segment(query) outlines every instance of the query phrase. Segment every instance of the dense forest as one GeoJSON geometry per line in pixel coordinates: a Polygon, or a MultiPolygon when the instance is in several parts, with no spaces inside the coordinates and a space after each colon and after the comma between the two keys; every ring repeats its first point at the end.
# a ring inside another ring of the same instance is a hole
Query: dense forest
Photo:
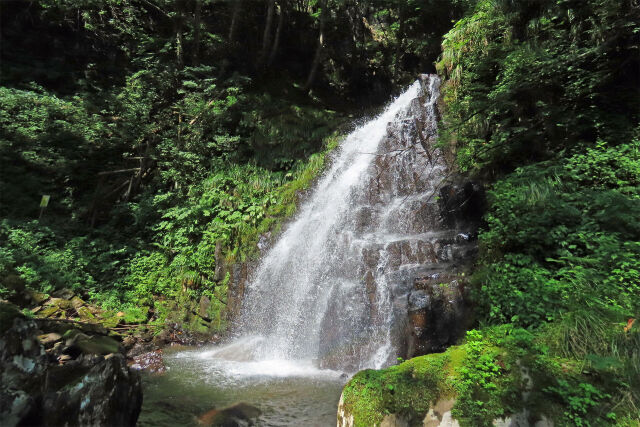
{"type": "Polygon", "coordinates": [[[479,237],[479,255],[470,279],[477,328],[467,336],[467,354],[454,415],[465,425],[484,425],[508,411],[513,385],[495,361],[505,348],[535,368],[539,406],[548,405],[557,425],[637,425],[640,414],[640,308],[640,4],[635,0],[46,0],[4,0],[1,6],[0,150],[0,298],[19,302],[24,288],[49,294],[67,288],[105,310],[125,313],[125,322],[158,324],[185,319],[179,308],[196,304],[204,295],[211,300],[212,323],[189,325],[204,332],[225,331],[228,273],[222,266],[257,258],[260,235],[277,232],[327,161],[327,155],[356,121],[375,114],[383,103],[422,73],[438,73],[444,80],[439,146],[454,153],[457,172],[485,183],[489,202],[479,237]],[[39,205],[43,195],[50,196],[47,207],[39,205]]]}

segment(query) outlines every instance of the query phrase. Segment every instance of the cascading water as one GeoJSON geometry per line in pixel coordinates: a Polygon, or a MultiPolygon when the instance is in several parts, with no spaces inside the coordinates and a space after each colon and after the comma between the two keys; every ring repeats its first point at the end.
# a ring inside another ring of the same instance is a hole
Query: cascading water
{"type": "MultiPolygon", "coordinates": [[[[445,161],[435,145],[439,80],[436,76],[422,76],[375,118],[352,132],[335,152],[330,167],[318,181],[295,217],[265,256],[244,287],[243,307],[235,323],[233,339],[225,345],[164,355],[170,371],[145,391],[145,406],[155,409],[142,414],[168,410],[173,420],[180,411],[204,413],[214,401],[216,408],[241,401],[256,405],[263,411],[257,424],[324,426],[334,424],[338,399],[346,377],[341,373],[367,368],[378,368],[391,364],[400,353],[405,333],[414,279],[444,272],[455,257],[454,230],[448,229],[442,222],[435,194],[446,175],[445,161]],[[169,397],[173,405],[166,410],[169,397]]],[[[147,425],[158,425],[153,418],[147,425]]]]}
{"type": "Polygon", "coordinates": [[[320,179],[309,198],[301,206],[298,215],[262,260],[247,288],[237,332],[248,345],[243,348],[246,357],[255,360],[277,360],[316,361],[320,366],[352,371],[358,369],[383,366],[396,358],[392,336],[394,317],[392,290],[387,282],[389,273],[399,266],[393,254],[394,244],[415,231],[408,214],[426,204],[435,180],[442,178],[442,165],[429,165],[431,155],[420,142],[433,136],[435,129],[435,105],[438,95],[439,78],[430,75],[423,83],[416,81],[378,116],[351,133],[341,145],[329,169],[320,179]],[[420,123],[429,125],[426,131],[420,123]]]}

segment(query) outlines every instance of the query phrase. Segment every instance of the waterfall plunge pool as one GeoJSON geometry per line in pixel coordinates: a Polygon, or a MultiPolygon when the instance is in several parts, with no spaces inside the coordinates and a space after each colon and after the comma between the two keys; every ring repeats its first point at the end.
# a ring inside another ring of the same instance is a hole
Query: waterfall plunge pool
{"type": "Polygon", "coordinates": [[[221,409],[241,402],[260,408],[261,414],[255,423],[259,426],[305,426],[318,427],[335,426],[338,401],[343,387],[348,378],[341,372],[330,370],[321,370],[315,367],[313,361],[272,360],[256,361],[246,360],[245,355],[240,349],[224,346],[174,350],[167,348],[163,358],[168,369],[164,374],[143,374],[144,399],[138,425],[142,427],[181,426],[201,426],[207,424],[198,421],[200,417],[213,409],[221,409]]]}

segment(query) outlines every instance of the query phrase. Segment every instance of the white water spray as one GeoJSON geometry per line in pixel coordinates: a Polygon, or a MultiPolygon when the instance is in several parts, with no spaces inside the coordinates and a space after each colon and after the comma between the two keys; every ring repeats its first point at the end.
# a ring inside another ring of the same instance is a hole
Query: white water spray
{"type": "Polygon", "coordinates": [[[290,371],[292,362],[351,371],[364,368],[379,368],[396,359],[394,337],[396,318],[394,298],[394,274],[411,264],[428,262],[430,256],[425,221],[415,221],[414,216],[425,210],[427,218],[433,212],[430,192],[442,178],[444,167],[424,141],[434,139],[436,126],[435,103],[438,96],[439,78],[429,75],[422,84],[417,80],[378,116],[351,133],[336,152],[330,167],[319,180],[310,196],[301,206],[299,212],[261,262],[246,289],[235,342],[209,353],[203,353],[203,357],[224,358],[262,363],[266,370],[278,371],[277,366],[290,371]]]}

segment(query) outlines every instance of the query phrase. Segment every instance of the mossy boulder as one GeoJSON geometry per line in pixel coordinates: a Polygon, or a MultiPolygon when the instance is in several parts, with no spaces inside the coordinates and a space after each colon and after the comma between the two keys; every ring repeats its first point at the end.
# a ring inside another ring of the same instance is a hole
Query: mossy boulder
{"type": "Polygon", "coordinates": [[[90,336],[82,333],[78,333],[67,342],[72,341],[67,345],[70,347],[75,348],[86,354],[92,354],[105,355],[119,352],[119,343],[111,337],[98,335],[90,336]]]}
{"type": "Polygon", "coordinates": [[[76,308],[77,313],[79,316],[81,320],[86,321],[91,320],[95,318],[95,316],[87,307],[81,306],[76,308]]]}
{"type": "Polygon", "coordinates": [[[440,399],[451,399],[457,395],[453,383],[458,376],[457,371],[466,351],[464,345],[451,348],[444,353],[421,356],[382,370],[367,370],[359,372],[348,382],[343,391],[339,411],[339,426],[380,426],[387,414],[395,414],[411,424],[421,423],[433,404],[440,399]]]}
{"type": "MultiPolygon", "coordinates": [[[[441,353],[421,356],[381,370],[366,370],[358,373],[345,385],[338,408],[338,427],[391,426],[450,427],[519,426],[551,427],[556,423],[560,425],[636,426],[638,421],[637,408],[626,401],[613,402],[611,398],[620,386],[632,391],[638,389],[616,380],[623,367],[598,360],[589,364],[550,348],[548,337],[509,324],[468,331],[464,342],[441,353]]],[[[626,339],[631,340],[636,338],[629,332],[626,339]]]]}
{"type": "Polygon", "coordinates": [[[520,359],[524,354],[517,349],[518,341],[509,335],[510,331],[497,330],[485,334],[478,331],[469,331],[463,344],[451,347],[444,352],[417,357],[382,370],[367,370],[357,373],[344,387],[338,410],[338,427],[432,426],[446,426],[479,427],[483,426],[506,425],[517,419],[527,421],[516,425],[528,426],[528,420],[545,422],[544,426],[549,426],[545,418],[539,415],[540,409],[530,396],[532,391],[531,381],[524,381],[523,366],[520,359]]]}

